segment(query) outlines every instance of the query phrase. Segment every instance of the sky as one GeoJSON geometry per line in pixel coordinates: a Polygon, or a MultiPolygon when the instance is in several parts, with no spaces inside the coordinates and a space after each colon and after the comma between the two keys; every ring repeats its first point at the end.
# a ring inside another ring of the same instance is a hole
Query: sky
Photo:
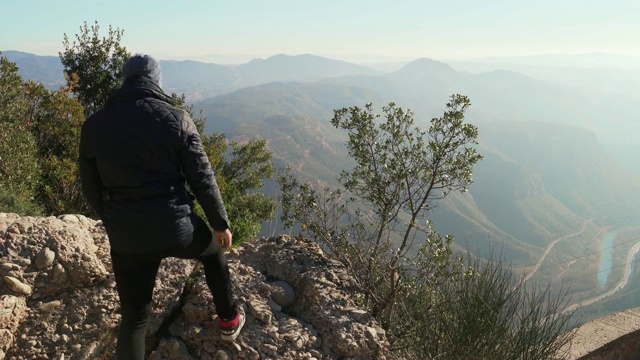
{"type": "Polygon", "coordinates": [[[73,40],[85,21],[92,25],[97,21],[100,26],[100,34],[106,36],[110,26],[124,30],[122,43],[131,53],[148,53],[161,59],[224,60],[262,58],[278,54],[296,55],[311,54],[346,60],[357,58],[385,58],[403,60],[422,57],[437,59],[466,59],[491,56],[518,56],[548,54],[610,53],[640,56],[640,1],[636,0],[403,0],[232,0],[127,0],[2,0],[0,7],[0,50],[17,50],[43,55],[56,55],[64,49],[62,43],[65,33],[73,40]]]}

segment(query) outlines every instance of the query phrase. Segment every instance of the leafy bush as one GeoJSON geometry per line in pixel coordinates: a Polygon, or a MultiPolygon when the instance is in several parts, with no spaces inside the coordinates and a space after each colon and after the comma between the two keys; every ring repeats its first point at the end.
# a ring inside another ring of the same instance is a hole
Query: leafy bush
{"type": "Polygon", "coordinates": [[[31,131],[31,119],[28,115],[29,103],[24,94],[27,86],[19,75],[16,65],[5,57],[0,57],[0,126],[3,130],[0,134],[0,211],[14,212],[22,214],[33,215],[41,213],[41,208],[35,203],[35,192],[41,173],[37,159],[38,150],[36,140],[31,131]]]}
{"type": "MultiPolygon", "coordinates": [[[[2,189],[3,195],[2,207],[0,207],[0,211],[6,211],[22,213],[27,209],[35,210],[40,208],[34,203],[35,190],[37,186],[40,175],[40,170],[37,159],[37,151],[36,144],[29,130],[24,126],[18,123],[5,121],[0,120],[0,126],[4,130],[0,136],[0,189],[2,189]]],[[[33,215],[33,210],[28,212],[33,215]]]]}
{"type": "Polygon", "coordinates": [[[43,214],[43,211],[29,194],[11,191],[5,188],[0,188],[0,212],[16,213],[25,216],[39,216],[43,214]]]}
{"type": "Polygon", "coordinates": [[[81,195],[76,162],[80,128],[84,120],[83,109],[76,99],[70,97],[69,92],[64,89],[57,91],[49,91],[41,84],[23,80],[18,74],[16,65],[2,56],[1,60],[0,77],[0,124],[4,130],[0,137],[0,184],[4,188],[5,200],[3,209],[28,214],[42,211],[47,214],[56,214],[62,212],[87,213],[88,209],[81,195]]]}

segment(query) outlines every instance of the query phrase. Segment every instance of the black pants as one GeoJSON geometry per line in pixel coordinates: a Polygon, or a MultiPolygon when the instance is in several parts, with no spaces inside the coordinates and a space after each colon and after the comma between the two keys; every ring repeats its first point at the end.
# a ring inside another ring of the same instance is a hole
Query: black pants
{"type": "Polygon", "coordinates": [[[169,257],[200,260],[203,264],[207,284],[213,296],[217,314],[224,319],[232,319],[235,315],[235,304],[233,298],[229,271],[225,256],[206,223],[200,217],[195,217],[193,239],[186,247],[180,247],[153,253],[137,254],[120,253],[112,250],[111,254],[113,266],[121,307],[122,318],[119,330],[116,353],[117,359],[122,360],[143,360],[145,353],[145,340],[146,328],[152,314],[152,298],[156,275],[162,259],[169,257]]]}

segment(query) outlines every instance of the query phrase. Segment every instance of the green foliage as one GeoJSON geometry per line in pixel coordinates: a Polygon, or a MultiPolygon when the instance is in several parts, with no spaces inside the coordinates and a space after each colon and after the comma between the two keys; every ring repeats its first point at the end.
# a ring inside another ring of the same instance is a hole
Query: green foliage
{"type": "Polygon", "coordinates": [[[0,134],[0,188],[2,192],[0,196],[0,210],[33,214],[40,212],[38,208],[33,202],[35,194],[35,190],[40,174],[37,158],[37,144],[30,130],[29,121],[25,118],[29,105],[27,100],[24,96],[24,85],[15,63],[10,62],[6,57],[0,57],[0,126],[4,130],[0,134]]]}
{"type": "Polygon", "coordinates": [[[53,155],[42,160],[43,177],[39,190],[39,195],[47,213],[50,214],[63,214],[67,213],[87,215],[91,213],[90,209],[83,196],[80,182],[78,165],[75,159],[60,157],[53,155]]]}
{"type": "Polygon", "coordinates": [[[551,345],[549,353],[535,352],[549,344],[556,345],[563,342],[558,335],[563,324],[555,317],[546,317],[561,308],[560,303],[542,303],[541,298],[552,299],[546,291],[541,296],[511,286],[504,266],[468,268],[451,251],[452,235],[444,236],[433,230],[428,217],[432,209],[451,192],[464,192],[472,181],[472,168],[481,158],[473,146],[477,144],[478,128],[464,122],[464,114],[470,104],[469,98],[453,94],[442,117],[432,119],[427,132],[414,126],[413,115],[392,103],[383,108],[384,116],[374,114],[370,104],[364,109],[353,107],[336,110],[331,124],[348,132],[347,148],[355,163],[353,170],[340,172],[340,189],[316,189],[308,184],[301,183],[289,172],[281,172],[278,178],[281,190],[282,220],[285,226],[317,240],[330,256],[340,261],[346,266],[356,283],[362,305],[368,308],[386,330],[395,350],[410,358],[456,358],[455,354],[467,354],[459,358],[487,358],[471,356],[474,350],[483,350],[484,339],[497,339],[512,333],[524,335],[513,336],[518,345],[500,343],[506,354],[511,351],[527,358],[529,354],[544,356],[558,350],[551,345]],[[501,297],[514,298],[524,304],[518,311],[522,312],[522,321],[511,322],[507,315],[503,320],[509,326],[497,322],[492,311],[508,314],[512,310],[501,297]],[[452,306],[466,307],[485,298],[491,292],[493,303],[464,312],[452,306]],[[467,348],[468,352],[452,353],[451,357],[441,345],[422,344],[442,340],[451,342],[446,349],[467,348]],[[469,343],[471,336],[465,338],[465,331],[476,337],[469,343]],[[459,326],[451,317],[458,316],[459,326]],[[470,330],[464,325],[480,327],[470,330]],[[494,326],[481,326],[494,321],[494,326]]]}
{"type": "Polygon", "coordinates": [[[4,119],[10,116],[14,113],[9,106],[19,106],[16,103],[20,98],[22,79],[18,73],[18,68],[15,63],[10,61],[5,56],[0,56],[0,116],[4,119]]]}
{"type": "Polygon", "coordinates": [[[85,119],[83,109],[77,99],[71,98],[67,89],[51,92],[40,86],[37,90],[32,93],[33,97],[38,99],[38,105],[33,126],[33,132],[37,140],[39,156],[38,155],[42,176],[38,185],[38,199],[48,214],[74,213],[87,214],[91,211],[82,195],[77,160],[81,126],[85,119]]]}
{"type": "Polygon", "coordinates": [[[125,47],[120,44],[124,30],[114,29],[109,25],[108,37],[100,37],[98,21],[90,28],[86,22],[80,28],[80,34],[76,34],[76,41],[70,42],[68,37],[65,33],[63,43],[65,50],[59,54],[63,67],[68,86],[77,97],[84,108],[87,117],[102,107],[113,91],[119,88],[122,80],[123,65],[130,56],[125,47]]]}
{"type": "MultiPolygon", "coordinates": [[[[262,222],[274,218],[278,202],[258,191],[263,185],[263,181],[273,178],[275,171],[271,158],[271,153],[266,150],[266,141],[258,139],[252,139],[244,145],[234,142],[227,144],[226,135],[218,133],[213,133],[209,135],[202,135],[203,147],[209,158],[215,173],[217,182],[230,219],[235,245],[250,240],[255,237],[261,228],[262,222]],[[229,146],[232,148],[227,161],[225,155],[229,146]]],[[[204,217],[202,209],[198,207],[197,212],[204,217]]]]}
{"type": "Polygon", "coordinates": [[[30,195],[10,190],[11,189],[3,188],[0,191],[0,212],[16,213],[25,216],[39,216],[43,214],[43,211],[30,195]]]}
{"type": "Polygon", "coordinates": [[[250,189],[261,187],[263,179],[273,177],[275,171],[271,159],[271,154],[266,149],[266,141],[262,139],[252,139],[243,145],[236,142],[231,142],[232,155],[231,160],[223,165],[221,169],[222,175],[240,191],[244,192],[250,189]]]}
{"type": "Polygon", "coordinates": [[[37,147],[31,132],[25,127],[18,123],[6,122],[0,118],[0,126],[4,131],[0,135],[0,190],[0,211],[13,212],[25,215],[39,215],[42,211],[35,201],[35,192],[40,174],[37,158],[37,147]]]}
{"type": "Polygon", "coordinates": [[[272,154],[266,150],[266,140],[252,139],[244,144],[230,142],[231,152],[231,157],[229,161],[221,164],[218,171],[222,179],[221,183],[222,195],[231,220],[235,239],[238,239],[237,243],[252,239],[259,231],[263,221],[271,219],[275,216],[277,205],[276,200],[254,190],[261,188],[264,180],[273,178],[275,171],[271,158],[272,154]]]}
{"type": "Polygon", "coordinates": [[[0,168],[6,209],[24,214],[72,212],[83,213],[88,210],[81,196],[78,178],[76,161],[80,127],[84,119],[82,108],[76,100],[71,98],[66,90],[54,91],[46,90],[43,85],[24,81],[17,73],[17,67],[5,58],[1,58],[2,66],[0,80],[0,87],[3,91],[0,95],[0,123],[5,131],[0,137],[0,168]]]}
{"type": "Polygon", "coordinates": [[[378,122],[380,116],[373,113],[371,103],[363,110],[357,107],[335,110],[332,125],[348,131],[347,147],[356,164],[352,172],[342,171],[339,179],[344,188],[336,190],[325,189],[319,193],[307,185],[301,185],[292,176],[280,176],[282,195],[283,221],[287,227],[299,222],[305,231],[320,242],[330,253],[348,266],[364,296],[364,304],[389,327],[396,322],[389,321],[396,299],[410,289],[413,276],[422,269],[446,268],[450,261],[450,240],[440,236],[432,230],[426,216],[436,200],[442,199],[450,191],[464,191],[471,180],[471,168],[481,157],[468,145],[476,143],[477,129],[473,126],[462,122],[469,100],[462,95],[453,95],[442,118],[433,119],[428,133],[413,126],[413,114],[398,107],[392,103],[383,108],[386,120],[378,122]],[[429,251],[419,251],[425,244],[429,244],[429,251]],[[415,266],[428,263],[434,266],[415,266]]]}
{"type": "Polygon", "coordinates": [[[442,359],[561,359],[561,352],[571,339],[571,312],[563,312],[569,302],[565,291],[556,296],[552,295],[549,287],[542,289],[513,285],[518,283],[503,260],[487,261],[469,257],[467,271],[453,271],[450,278],[438,284],[434,296],[413,296],[409,298],[410,319],[416,326],[401,342],[403,347],[416,358],[425,359],[435,358],[442,359]],[[417,336],[421,341],[414,341],[417,336]]]}

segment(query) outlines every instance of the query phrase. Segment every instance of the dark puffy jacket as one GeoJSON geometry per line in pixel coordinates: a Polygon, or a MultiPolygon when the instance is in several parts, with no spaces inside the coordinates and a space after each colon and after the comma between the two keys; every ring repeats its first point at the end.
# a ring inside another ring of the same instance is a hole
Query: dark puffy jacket
{"type": "Polygon", "coordinates": [[[173,101],[153,82],[144,77],[129,78],[103,109],[91,116],[82,127],[79,161],[83,192],[92,207],[103,221],[108,233],[112,249],[120,252],[133,253],[153,252],[189,242],[193,228],[192,200],[184,187],[185,180],[204,210],[211,226],[216,230],[223,231],[229,227],[227,216],[211,166],[204,151],[194,122],[186,112],[173,106],[173,101]]]}

